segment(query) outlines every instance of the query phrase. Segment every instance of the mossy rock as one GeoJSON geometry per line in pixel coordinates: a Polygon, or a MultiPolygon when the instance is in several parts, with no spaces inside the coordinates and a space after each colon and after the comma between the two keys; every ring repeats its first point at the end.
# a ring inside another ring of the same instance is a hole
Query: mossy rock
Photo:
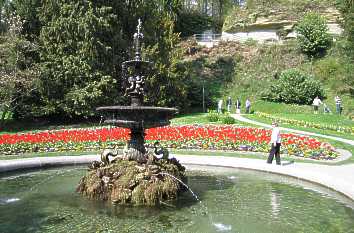
{"type": "Polygon", "coordinates": [[[186,183],[185,168],[174,158],[170,159],[158,159],[151,164],[141,164],[135,161],[118,160],[111,164],[89,171],[88,174],[82,177],[77,188],[77,192],[90,199],[108,201],[114,204],[135,205],[147,205],[152,206],[172,200],[176,199],[179,193],[185,190],[183,185],[175,179],[165,174],[171,175],[186,183]]]}

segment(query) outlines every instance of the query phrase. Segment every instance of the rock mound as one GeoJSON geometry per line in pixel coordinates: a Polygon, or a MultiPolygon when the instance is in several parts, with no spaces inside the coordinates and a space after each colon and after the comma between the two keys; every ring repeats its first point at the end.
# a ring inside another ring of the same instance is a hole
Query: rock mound
{"type": "Polygon", "coordinates": [[[92,167],[86,176],[82,177],[76,191],[90,199],[110,201],[114,204],[141,205],[158,205],[166,201],[176,199],[179,193],[185,190],[183,185],[177,179],[186,182],[185,169],[175,158],[169,159],[155,159],[143,164],[137,162],[120,159],[116,159],[110,164],[106,166],[96,166],[92,167]]]}

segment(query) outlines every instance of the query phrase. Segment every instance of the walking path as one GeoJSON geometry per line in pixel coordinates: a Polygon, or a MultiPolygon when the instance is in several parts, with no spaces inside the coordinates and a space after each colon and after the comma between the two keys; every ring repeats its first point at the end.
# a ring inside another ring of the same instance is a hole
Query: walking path
{"type": "MultiPolygon", "coordinates": [[[[280,127],[278,127],[282,130],[295,133],[297,134],[304,135],[320,137],[329,139],[342,142],[348,144],[349,144],[354,146],[354,140],[345,139],[333,136],[324,135],[322,134],[314,133],[298,130],[288,128],[280,127]]],[[[239,121],[248,123],[261,126],[267,128],[271,128],[271,125],[267,124],[248,119],[244,117],[239,114],[231,114],[232,117],[239,121]]]]}
{"type": "MultiPolygon", "coordinates": [[[[295,163],[283,162],[282,167],[274,164],[267,164],[265,160],[217,156],[204,156],[182,155],[174,155],[182,164],[189,165],[198,165],[221,166],[225,167],[249,169],[285,175],[301,179],[320,184],[324,186],[337,191],[354,200],[354,164],[335,166],[324,165],[309,163],[295,163]]],[[[11,160],[4,160],[0,161],[0,173],[16,170],[20,170],[34,168],[41,168],[55,166],[74,165],[87,164],[95,160],[100,160],[100,155],[85,155],[83,156],[71,156],[49,157],[42,157],[25,159],[11,160]]]]}

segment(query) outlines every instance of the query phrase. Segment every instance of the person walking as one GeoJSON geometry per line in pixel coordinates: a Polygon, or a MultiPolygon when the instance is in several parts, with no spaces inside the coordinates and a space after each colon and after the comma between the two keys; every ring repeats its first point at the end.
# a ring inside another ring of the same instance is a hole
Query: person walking
{"type": "Polygon", "coordinates": [[[321,103],[322,105],[322,101],[318,98],[320,97],[316,96],[313,101],[313,104],[312,104],[314,108],[314,114],[318,114],[318,110],[321,103]]]}
{"type": "Polygon", "coordinates": [[[245,103],[246,113],[247,114],[251,113],[250,112],[251,103],[249,99],[247,98],[245,103]]]}
{"type": "Polygon", "coordinates": [[[231,112],[232,100],[230,96],[229,96],[226,102],[227,104],[227,111],[230,113],[231,112]]]}
{"type": "Polygon", "coordinates": [[[275,155],[276,163],[277,165],[281,165],[280,157],[280,153],[281,139],[280,130],[277,122],[273,122],[272,125],[272,131],[270,143],[271,143],[271,147],[267,161],[267,163],[272,164],[272,162],[275,155]]]}
{"type": "Polygon", "coordinates": [[[340,115],[341,115],[342,110],[342,106],[340,105],[342,105],[341,98],[337,95],[334,100],[335,100],[336,108],[336,113],[340,115]]]}
{"type": "Polygon", "coordinates": [[[235,103],[236,110],[236,114],[240,114],[241,112],[240,108],[241,110],[241,102],[239,98],[238,97],[235,103]]]}
{"type": "Polygon", "coordinates": [[[217,111],[218,113],[222,113],[222,109],[223,101],[221,98],[218,102],[218,106],[217,111]]]}

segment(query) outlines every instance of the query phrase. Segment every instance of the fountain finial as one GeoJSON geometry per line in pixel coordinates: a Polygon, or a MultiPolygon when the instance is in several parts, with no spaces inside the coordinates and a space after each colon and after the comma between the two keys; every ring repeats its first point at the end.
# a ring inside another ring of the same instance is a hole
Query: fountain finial
{"type": "Polygon", "coordinates": [[[142,22],[140,18],[138,20],[137,31],[134,35],[134,39],[136,44],[135,61],[136,60],[140,61],[141,59],[141,52],[140,39],[143,39],[144,37],[142,33],[141,32],[142,26],[142,22]]]}

